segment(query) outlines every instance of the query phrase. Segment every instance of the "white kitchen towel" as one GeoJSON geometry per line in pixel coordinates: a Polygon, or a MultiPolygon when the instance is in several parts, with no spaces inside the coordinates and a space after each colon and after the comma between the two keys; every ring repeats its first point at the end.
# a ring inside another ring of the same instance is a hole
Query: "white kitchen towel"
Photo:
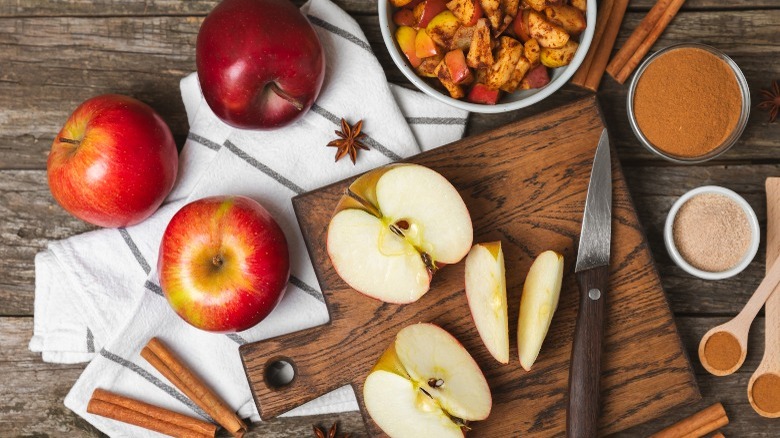
{"type": "MultiPolygon", "coordinates": [[[[313,0],[302,8],[314,25],[326,51],[327,78],[318,102],[302,121],[276,132],[252,132],[230,129],[219,123],[201,99],[196,80],[190,77],[182,81],[182,91],[192,129],[182,154],[182,177],[166,206],[144,223],[126,229],[97,231],[56,243],[36,259],[36,325],[31,347],[58,361],[78,361],[98,352],[66,399],[66,405],[111,436],[154,436],[133,427],[85,414],[86,403],[95,387],[106,388],[189,414],[204,415],[137,354],[151,336],[159,336],[224,397],[243,416],[258,419],[236,349],[241,344],[325,323],[329,319],[291,207],[290,197],[415,153],[461,138],[467,114],[409,90],[389,86],[357,23],[328,0],[313,0]],[[293,263],[291,284],[278,308],[266,320],[248,331],[230,335],[209,334],[190,327],[171,311],[160,292],[155,271],[157,248],[165,224],[183,202],[215,194],[240,194],[259,200],[276,217],[288,237],[293,263]],[[342,116],[352,123],[363,118],[370,151],[362,151],[355,166],[345,158],[334,164],[335,149],[325,147],[342,116]]],[[[292,415],[343,411],[357,408],[350,389],[344,388],[292,411],[292,415]]]]}

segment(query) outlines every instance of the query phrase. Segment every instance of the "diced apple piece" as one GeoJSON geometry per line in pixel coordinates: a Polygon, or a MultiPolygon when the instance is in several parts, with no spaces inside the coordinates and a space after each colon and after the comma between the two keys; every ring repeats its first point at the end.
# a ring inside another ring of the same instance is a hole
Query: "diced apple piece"
{"type": "Polygon", "coordinates": [[[467,101],[478,104],[494,105],[498,102],[500,95],[500,91],[496,89],[492,89],[483,83],[476,83],[471,89],[467,97],[467,101]]]}
{"type": "Polygon", "coordinates": [[[464,434],[461,428],[462,420],[471,421],[483,420],[489,416],[492,406],[492,398],[488,384],[478,365],[458,340],[441,328],[432,324],[414,324],[401,330],[366,379],[363,389],[363,398],[367,412],[384,433],[391,437],[462,438],[464,434]]]}
{"type": "Polygon", "coordinates": [[[415,68],[419,66],[421,62],[421,60],[416,53],[415,43],[417,32],[414,28],[407,26],[399,26],[396,31],[396,39],[402,52],[404,53],[412,67],[415,68]]]}
{"type": "Polygon", "coordinates": [[[513,23],[513,29],[517,37],[523,42],[525,42],[531,39],[528,29],[528,19],[531,11],[528,9],[522,9],[516,16],[513,23]]]}
{"type": "Polygon", "coordinates": [[[415,16],[419,13],[418,24],[418,28],[426,28],[431,21],[442,12],[447,10],[446,4],[446,0],[426,0],[415,7],[415,16]],[[417,11],[418,7],[420,11],[417,11]]]}
{"type": "Polygon", "coordinates": [[[397,7],[401,7],[405,6],[411,2],[413,0],[390,0],[390,2],[393,6],[397,7]]]}
{"type": "Polygon", "coordinates": [[[448,68],[452,81],[457,84],[461,84],[465,82],[468,82],[473,79],[471,72],[466,62],[465,56],[462,50],[457,49],[449,52],[445,55],[444,61],[448,68]]]}
{"type": "Polygon", "coordinates": [[[450,47],[457,31],[461,25],[457,18],[449,10],[445,10],[433,18],[428,24],[426,28],[426,32],[433,40],[437,44],[443,47],[450,47]]]}
{"type": "Polygon", "coordinates": [[[535,11],[529,11],[528,26],[529,36],[537,40],[541,47],[556,48],[563,47],[568,41],[570,37],[568,33],[561,27],[548,22],[541,14],[535,11]]]}
{"type": "Polygon", "coordinates": [[[546,66],[552,68],[556,68],[568,65],[574,57],[579,45],[579,43],[569,40],[563,48],[542,48],[540,56],[541,63],[546,66]]]}
{"type": "Polygon", "coordinates": [[[501,8],[500,0],[479,0],[484,14],[487,18],[493,31],[493,36],[497,36],[501,33],[497,31],[502,27],[503,21],[503,12],[501,8]]]}
{"type": "Polygon", "coordinates": [[[509,362],[509,346],[506,285],[504,258],[500,241],[473,245],[465,261],[465,289],[472,317],[482,340],[490,353],[498,362],[505,364],[509,362]]]}
{"type": "Polygon", "coordinates": [[[510,93],[516,91],[520,83],[530,69],[531,69],[532,65],[525,57],[526,56],[521,56],[511,75],[509,80],[501,86],[500,90],[510,93]]]}
{"type": "Polygon", "coordinates": [[[425,58],[433,56],[440,52],[437,46],[427,33],[425,29],[420,29],[417,33],[415,40],[415,48],[416,54],[418,58],[425,58]]]}
{"type": "Polygon", "coordinates": [[[416,26],[417,22],[415,18],[412,10],[403,8],[405,9],[398,9],[393,15],[393,22],[398,26],[408,26],[412,27],[416,26]]]}
{"type": "Polygon", "coordinates": [[[475,82],[478,83],[482,84],[486,84],[487,80],[488,72],[488,67],[481,67],[483,68],[474,69],[475,82]]]}
{"type": "Polygon", "coordinates": [[[492,88],[499,88],[508,81],[523,52],[523,47],[520,42],[510,37],[502,36],[499,40],[499,47],[496,53],[496,60],[490,67],[487,80],[487,85],[492,88]]]}
{"type": "Polygon", "coordinates": [[[524,55],[527,60],[533,65],[539,64],[540,59],[540,53],[541,49],[539,43],[535,39],[531,39],[524,43],[524,55]]]}
{"type": "Polygon", "coordinates": [[[524,90],[542,88],[550,82],[549,74],[547,69],[548,68],[540,64],[530,70],[522,80],[519,88],[524,90]]]}
{"type": "Polygon", "coordinates": [[[440,53],[430,57],[424,58],[419,66],[415,70],[419,76],[434,78],[437,76],[435,71],[440,62],[443,60],[443,54],[440,53]]]}
{"type": "Polygon", "coordinates": [[[446,64],[446,60],[442,60],[435,70],[436,75],[439,80],[448,92],[452,98],[459,99],[465,96],[465,91],[464,93],[463,87],[454,82],[453,78],[451,76],[450,71],[446,64]]]}
{"type": "Polygon", "coordinates": [[[563,256],[553,251],[546,251],[539,255],[531,266],[524,285],[520,306],[517,336],[519,357],[522,367],[527,371],[531,369],[539,354],[544,340],[548,331],[555,311],[558,305],[562,281],[564,263],[563,256]]]}
{"type": "Polygon", "coordinates": [[[535,10],[539,12],[543,12],[546,7],[551,6],[557,6],[565,4],[565,0],[524,0],[526,4],[535,10]]]}
{"type": "Polygon", "coordinates": [[[365,174],[353,182],[337,206],[327,230],[327,252],[335,270],[344,281],[359,292],[385,302],[401,304],[414,302],[427,292],[432,277],[441,266],[458,262],[465,257],[472,245],[473,230],[468,209],[456,189],[440,174],[423,166],[412,164],[397,164],[379,168],[365,174]]]}
{"type": "Polygon", "coordinates": [[[491,66],[493,62],[492,45],[490,32],[487,21],[485,18],[479,20],[475,27],[474,33],[468,53],[467,58],[467,62],[469,66],[476,69],[491,66]]]}
{"type": "Polygon", "coordinates": [[[472,42],[476,27],[477,26],[460,26],[456,32],[452,40],[451,45],[449,48],[451,50],[459,49],[465,52],[469,50],[472,42]]]}
{"type": "Polygon", "coordinates": [[[461,22],[465,26],[473,26],[482,16],[483,12],[479,0],[452,0],[447,3],[447,7],[461,22]]]}
{"type": "Polygon", "coordinates": [[[545,9],[545,13],[547,18],[551,23],[559,25],[568,33],[573,36],[579,35],[586,27],[586,20],[583,12],[573,6],[565,5],[559,6],[552,6],[545,9]]]}
{"type": "Polygon", "coordinates": [[[520,0],[501,0],[501,9],[503,14],[502,23],[496,31],[497,35],[503,34],[505,30],[511,26],[518,12],[519,8],[520,0]]]}
{"type": "Polygon", "coordinates": [[[570,2],[571,6],[572,6],[578,9],[584,13],[587,11],[587,0],[571,0],[570,2]]]}

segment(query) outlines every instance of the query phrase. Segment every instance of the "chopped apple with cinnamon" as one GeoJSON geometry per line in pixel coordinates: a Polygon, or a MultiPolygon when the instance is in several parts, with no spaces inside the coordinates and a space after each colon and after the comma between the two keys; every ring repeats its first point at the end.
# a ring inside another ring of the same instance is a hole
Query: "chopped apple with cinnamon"
{"type": "Polygon", "coordinates": [[[526,371],[530,370],[539,355],[542,345],[550,326],[554,313],[557,308],[561,289],[564,263],[563,256],[553,251],[545,251],[536,258],[527,275],[523,288],[520,306],[517,334],[518,350],[521,365],[526,371]]]}
{"type": "Polygon", "coordinates": [[[551,68],[555,68],[567,65],[571,62],[575,54],[579,44],[573,41],[568,41],[562,48],[541,48],[540,59],[542,64],[547,67],[551,68]]]}
{"type": "Polygon", "coordinates": [[[433,40],[437,44],[443,47],[450,47],[457,31],[460,26],[460,23],[453,13],[448,10],[445,10],[432,19],[425,28],[427,33],[433,40]]]}
{"type": "Polygon", "coordinates": [[[498,102],[500,95],[500,91],[497,89],[493,89],[482,83],[476,83],[469,92],[467,98],[468,101],[473,103],[489,105],[494,105],[498,102]]]}
{"type": "Polygon", "coordinates": [[[537,65],[540,61],[540,54],[541,48],[538,42],[534,39],[530,39],[524,43],[524,57],[533,65],[537,65]]]}
{"type": "Polygon", "coordinates": [[[503,84],[500,88],[503,91],[510,93],[516,91],[520,84],[520,83],[530,69],[531,69],[532,65],[525,56],[520,56],[519,60],[510,76],[509,80],[503,84]]]}
{"type": "Polygon", "coordinates": [[[413,28],[409,26],[400,26],[396,31],[395,36],[401,50],[407,58],[411,66],[415,68],[419,66],[422,60],[417,56],[415,40],[418,32],[413,28]]]}
{"type": "Polygon", "coordinates": [[[439,54],[429,57],[422,59],[421,63],[415,70],[417,74],[423,77],[433,78],[437,77],[436,73],[436,69],[441,61],[443,60],[444,55],[440,53],[439,54]]]}
{"type": "Polygon", "coordinates": [[[510,37],[502,36],[499,41],[499,48],[497,49],[495,62],[490,67],[487,80],[487,85],[492,88],[499,88],[508,81],[523,52],[523,47],[520,42],[510,37]]]}
{"type": "Polygon", "coordinates": [[[465,92],[462,86],[456,83],[447,64],[445,55],[445,57],[436,68],[435,73],[440,82],[448,92],[452,98],[458,99],[465,96],[465,92]]]}
{"type": "Polygon", "coordinates": [[[437,44],[432,40],[425,29],[421,29],[416,33],[415,44],[415,50],[417,58],[425,58],[433,56],[439,53],[439,48],[437,44]]]}
{"type": "Polygon", "coordinates": [[[449,10],[458,18],[463,25],[467,27],[474,26],[483,14],[482,8],[479,0],[451,0],[446,5],[449,10]]]}
{"type": "Polygon", "coordinates": [[[467,62],[470,67],[476,69],[487,67],[493,64],[492,43],[488,23],[486,19],[480,19],[476,25],[470,48],[467,57],[467,62]]]}
{"type": "Polygon", "coordinates": [[[544,65],[540,64],[531,69],[521,81],[519,88],[524,90],[541,88],[550,82],[549,74],[547,69],[544,65]]]}
{"type": "Polygon", "coordinates": [[[417,21],[415,18],[412,10],[403,8],[396,11],[393,15],[393,22],[398,26],[408,26],[412,27],[416,25],[417,21]]]}
{"type": "Polygon", "coordinates": [[[414,13],[417,18],[418,23],[417,27],[424,28],[439,14],[447,10],[446,4],[446,0],[425,0],[416,6],[413,10],[414,13]]]}
{"type": "Polygon", "coordinates": [[[584,13],[575,7],[568,5],[546,7],[545,11],[546,17],[551,23],[556,24],[563,28],[569,35],[574,36],[578,35],[586,29],[586,22],[584,13]]]}

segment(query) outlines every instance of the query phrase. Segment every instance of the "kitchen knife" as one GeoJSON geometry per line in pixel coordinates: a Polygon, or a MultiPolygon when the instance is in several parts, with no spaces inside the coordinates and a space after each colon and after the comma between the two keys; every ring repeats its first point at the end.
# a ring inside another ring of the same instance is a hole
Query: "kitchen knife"
{"type": "Polygon", "coordinates": [[[567,414],[567,438],[595,438],[597,434],[599,411],[599,399],[606,289],[608,283],[611,235],[612,177],[609,141],[606,129],[603,129],[596,151],[587,193],[575,270],[580,289],[580,305],[575,328],[569,375],[569,394],[567,414]]]}

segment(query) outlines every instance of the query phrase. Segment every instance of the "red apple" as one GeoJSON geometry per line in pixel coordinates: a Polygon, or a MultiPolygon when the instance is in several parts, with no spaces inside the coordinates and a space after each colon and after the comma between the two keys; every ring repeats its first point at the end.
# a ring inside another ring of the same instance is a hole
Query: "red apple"
{"type": "Polygon", "coordinates": [[[435,16],[444,11],[447,10],[446,1],[444,0],[426,0],[418,5],[417,8],[422,8],[419,21],[418,22],[418,27],[425,28],[435,16]]]}
{"type": "Polygon", "coordinates": [[[48,182],[53,197],[65,210],[82,220],[102,227],[120,227],[139,223],[156,211],[172,188],[177,175],[178,157],[176,146],[169,128],[164,121],[150,106],[130,97],[110,94],[94,97],[84,102],[74,111],[54,140],[47,162],[48,182]]]}
{"type": "Polygon", "coordinates": [[[467,100],[473,103],[481,104],[494,105],[497,103],[500,96],[500,91],[497,89],[493,89],[482,83],[477,83],[472,88],[467,96],[467,100]]]}
{"type": "Polygon", "coordinates": [[[271,129],[288,125],[303,116],[316,100],[322,85],[325,69],[325,60],[321,44],[312,26],[290,0],[222,0],[203,21],[197,38],[196,61],[200,86],[206,101],[217,116],[229,125],[244,129],[271,129]]]}
{"type": "Polygon", "coordinates": [[[287,243],[284,233],[272,216],[257,201],[237,196],[204,198],[186,205],[173,216],[163,235],[158,262],[160,284],[169,303],[176,313],[191,325],[203,330],[221,332],[232,332],[246,330],[263,320],[281,300],[289,278],[290,264],[287,243]]]}

